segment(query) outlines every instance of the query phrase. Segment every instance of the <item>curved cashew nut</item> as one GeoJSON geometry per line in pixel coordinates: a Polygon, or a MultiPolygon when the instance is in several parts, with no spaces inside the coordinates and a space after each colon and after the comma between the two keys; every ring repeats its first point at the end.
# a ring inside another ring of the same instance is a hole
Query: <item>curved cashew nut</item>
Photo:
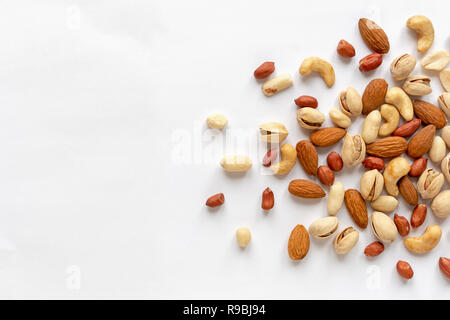
{"type": "Polygon", "coordinates": [[[379,130],[378,135],[382,137],[390,136],[395,129],[397,128],[399,121],[400,117],[399,113],[395,107],[389,104],[383,104],[380,109],[381,116],[385,121],[385,123],[381,126],[379,130]]]}
{"type": "Polygon", "coordinates": [[[385,98],[386,103],[390,104],[396,107],[403,118],[407,121],[413,120],[414,113],[413,106],[412,102],[410,98],[401,88],[397,87],[393,87],[387,91],[385,98]]]}
{"type": "Polygon", "coordinates": [[[297,153],[295,148],[291,145],[289,144],[285,144],[280,147],[280,149],[281,161],[271,166],[272,171],[277,175],[284,175],[290,172],[290,171],[294,166],[296,162],[297,157],[297,153]]]}
{"type": "Polygon", "coordinates": [[[442,233],[441,228],[437,225],[433,225],[428,227],[422,235],[418,237],[409,237],[404,240],[404,244],[407,249],[413,252],[418,253],[425,253],[433,249],[439,243],[442,233]]]}
{"type": "Polygon", "coordinates": [[[305,59],[304,59],[300,67],[299,72],[302,75],[309,75],[313,71],[318,72],[328,87],[332,87],[335,81],[335,73],[332,65],[328,62],[318,57],[310,57],[305,59]]]}
{"type": "Polygon", "coordinates": [[[410,169],[410,164],[404,157],[398,157],[391,160],[386,167],[383,173],[384,180],[386,192],[395,197],[399,195],[399,190],[397,186],[397,182],[404,176],[408,174],[410,169]]]}
{"type": "Polygon", "coordinates": [[[434,39],[434,30],[432,22],[426,17],[422,15],[415,15],[417,16],[410,17],[407,21],[406,25],[417,33],[418,37],[417,48],[418,52],[426,52],[430,48],[433,43],[434,39]]]}

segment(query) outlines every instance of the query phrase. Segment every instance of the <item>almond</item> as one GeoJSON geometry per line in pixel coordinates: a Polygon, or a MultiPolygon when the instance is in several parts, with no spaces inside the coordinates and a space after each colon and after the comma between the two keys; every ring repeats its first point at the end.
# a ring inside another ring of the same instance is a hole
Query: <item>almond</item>
{"type": "Polygon", "coordinates": [[[396,266],[398,273],[400,276],[406,279],[410,279],[413,277],[414,273],[411,267],[408,262],[402,261],[398,261],[397,265],[396,266]]]}
{"type": "Polygon", "coordinates": [[[342,39],[342,40],[339,41],[337,49],[338,54],[343,57],[348,58],[355,56],[355,50],[353,46],[348,42],[347,41],[342,39]]]}
{"type": "Polygon", "coordinates": [[[407,153],[410,157],[415,158],[421,157],[425,154],[430,150],[435,133],[436,129],[435,125],[430,124],[422,129],[411,138],[408,144],[407,149],[407,153]]]}
{"type": "Polygon", "coordinates": [[[298,197],[305,198],[321,198],[325,197],[325,193],[323,189],[317,184],[314,182],[302,179],[297,179],[290,182],[288,189],[291,194],[298,197]]]}
{"type": "Polygon", "coordinates": [[[408,176],[405,176],[399,180],[398,185],[399,191],[402,196],[407,203],[411,205],[417,205],[418,201],[418,194],[417,190],[412,182],[409,178],[408,176]]]}
{"type": "Polygon", "coordinates": [[[313,132],[310,135],[310,139],[313,144],[320,147],[325,147],[333,145],[340,141],[345,135],[346,134],[346,130],[341,128],[333,127],[329,127],[327,128],[323,128],[313,132]]]}
{"type": "Polygon", "coordinates": [[[405,217],[395,214],[394,217],[394,222],[400,235],[403,236],[403,237],[408,235],[410,231],[410,226],[408,221],[405,217]]]}
{"type": "Polygon", "coordinates": [[[335,178],[334,174],[331,169],[327,166],[320,166],[318,169],[317,176],[319,180],[323,185],[327,186],[331,186],[334,182],[334,178],[335,178]]]}
{"type": "Polygon", "coordinates": [[[422,225],[425,220],[427,213],[427,209],[426,205],[422,204],[418,204],[414,209],[412,214],[411,217],[411,226],[414,228],[416,228],[422,225]]]}
{"type": "Polygon", "coordinates": [[[441,109],[434,105],[430,103],[420,100],[414,100],[413,103],[414,112],[418,118],[420,118],[424,124],[433,124],[437,129],[441,129],[446,125],[447,121],[446,117],[444,113],[441,109]]]}
{"type": "Polygon", "coordinates": [[[310,244],[310,240],[308,232],[306,228],[302,225],[297,225],[292,231],[288,243],[288,252],[291,259],[296,260],[300,260],[304,258],[307,254],[309,250],[310,244]]]}
{"type": "Polygon", "coordinates": [[[379,67],[382,63],[383,59],[381,54],[377,53],[373,53],[365,57],[359,61],[359,70],[362,72],[366,72],[374,70],[379,67]]]}
{"type": "Polygon", "coordinates": [[[224,194],[222,193],[218,193],[208,198],[206,202],[206,206],[212,207],[216,207],[221,206],[224,202],[225,201],[224,194]]]}
{"type": "Polygon", "coordinates": [[[269,210],[273,208],[274,204],[274,196],[273,192],[270,188],[266,188],[263,192],[262,197],[262,202],[261,206],[263,210],[269,210]]]}
{"type": "Polygon", "coordinates": [[[389,52],[390,46],[388,38],[386,34],[382,28],[378,26],[375,22],[366,18],[360,18],[358,25],[360,33],[364,41],[370,49],[377,53],[382,54],[389,52]]]}
{"type": "Polygon", "coordinates": [[[361,228],[366,228],[368,223],[368,214],[366,204],[360,193],[355,189],[349,189],[345,191],[344,199],[346,207],[350,215],[355,223],[361,228]]]}
{"type": "Polygon", "coordinates": [[[383,243],[379,242],[380,241],[375,241],[367,246],[364,251],[364,254],[369,257],[373,257],[377,256],[383,252],[384,251],[384,247],[383,243]]]}
{"type": "Polygon", "coordinates": [[[440,257],[439,262],[439,267],[442,272],[446,277],[450,279],[450,259],[444,257],[440,257]]]}
{"type": "Polygon", "coordinates": [[[374,79],[370,81],[366,87],[362,97],[363,108],[362,112],[365,116],[379,107],[384,101],[388,88],[388,83],[383,79],[374,79]]]}
{"type": "Polygon", "coordinates": [[[254,77],[257,79],[263,79],[267,77],[272,73],[273,73],[275,69],[274,62],[265,62],[259,66],[254,72],[254,77]]]}
{"type": "Polygon", "coordinates": [[[333,151],[327,157],[327,163],[330,169],[337,172],[343,169],[343,161],[341,156],[337,152],[333,151]]]}
{"type": "Polygon", "coordinates": [[[417,177],[421,175],[426,168],[427,166],[427,158],[418,158],[412,163],[410,168],[409,175],[412,177],[417,177]]]}
{"type": "Polygon", "coordinates": [[[384,169],[385,165],[385,163],[383,159],[376,157],[369,156],[362,162],[363,166],[370,170],[376,169],[380,171],[381,171],[384,169]]]}
{"type": "Polygon", "coordinates": [[[408,137],[415,133],[420,126],[422,121],[423,120],[419,119],[415,118],[405,123],[397,128],[392,134],[394,136],[408,137]]]}
{"type": "Polygon", "coordinates": [[[318,103],[317,99],[311,96],[304,95],[299,97],[294,100],[295,104],[300,108],[307,107],[313,108],[317,108],[318,107],[318,103]]]}
{"type": "Polygon", "coordinates": [[[306,140],[302,140],[297,143],[296,148],[297,153],[297,157],[301,165],[305,171],[309,175],[316,176],[318,168],[318,154],[316,149],[312,143],[306,140]]]}
{"type": "Polygon", "coordinates": [[[366,152],[371,155],[382,158],[391,158],[396,157],[400,155],[406,151],[408,145],[406,140],[402,137],[388,137],[376,141],[366,146],[366,152]]]}

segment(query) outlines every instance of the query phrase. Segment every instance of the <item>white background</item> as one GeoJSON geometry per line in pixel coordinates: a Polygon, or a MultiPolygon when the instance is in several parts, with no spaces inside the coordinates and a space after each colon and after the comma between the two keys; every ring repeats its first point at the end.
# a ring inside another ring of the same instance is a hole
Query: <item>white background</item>
{"type": "MultiPolygon", "coordinates": [[[[21,0],[0,3],[0,146],[0,298],[239,298],[298,299],[315,298],[450,299],[450,282],[439,272],[438,257],[450,255],[450,220],[437,220],[430,211],[424,225],[410,234],[420,235],[426,226],[438,222],[444,230],[441,242],[432,252],[420,256],[408,253],[400,238],[374,260],[363,255],[364,247],[375,239],[370,229],[361,231],[359,244],[346,256],[335,255],[331,239],[324,241],[311,240],[310,253],[300,263],[289,260],[286,246],[292,228],[299,223],[308,227],[313,220],[327,216],[325,199],[314,201],[296,200],[286,191],[289,180],[306,177],[299,164],[284,178],[264,175],[260,169],[260,156],[252,154],[254,169],[242,176],[226,175],[218,163],[224,152],[249,152],[255,145],[258,124],[268,121],[282,121],[290,131],[287,142],[293,144],[310,134],[296,124],[294,98],[302,94],[317,96],[322,113],[337,105],[337,94],[350,85],[362,93],[368,81],[381,76],[394,85],[388,70],[392,59],[406,52],[421,58],[416,51],[416,34],[404,26],[408,17],[421,13],[432,19],[437,34],[432,49],[450,49],[449,1],[229,1],[131,1],[21,0]],[[360,17],[372,18],[386,30],[392,47],[380,69],[364,75],[357,69],[359,59],[370,53],[360,36],[356,25],[360,17]],[[254,69],[265,60],[275,61],[277,73],[291,72],[295,86],[268,99],[253,76],[254,69]],[[229,118],[228,136],[235,129],[251,133],[251,142],[232,150],[227,143],[223,153],[220,135],[212,139],[203,122],[208,114],[219,111],[229,118]],[[302,60],[314,54],[333,63],[336,73],[336,84],[329,90],[319,76],[300,77],[298,69],[302,60]],[[261,192],[268,186],[275,192],[276,206],[268,215],[260,211],[261,192]],[[357,55],[349,61],[336,55],[337,42],[343,38],[355,45],[357,55]],[[253,234],[249,247],[242,251],[235,242],[235,229],[247,225],[253,234]],[[395,265],[399,259],[409,261],[416,273],[413,279],[405,282],[396,274],[395,265]],[[226,204],[218,210],[208,210],[203,202],[216,192],[225,192],[226,204]]],[[[347,188],[358,187],[362,168],[345,169],[336,176],[347,188]]],[[[425,73],[432,77],[433,93],[424,99],[434,103],[442,90],[435,73],[425,73]]],[[[341,227],[353,224],[344,207],[338,215],[341,227]]],[[[409,219],[412,208],[402,201],[397,212],[409,219]]],[[[320,165],[331,150],[340,151],[341,144],[320,150],[320,165]]],[[[360,132],[362,117],[349,130],[353,133],[360,132]]],[[[414,73],[423,72],[418,64],[414,73]]]]}

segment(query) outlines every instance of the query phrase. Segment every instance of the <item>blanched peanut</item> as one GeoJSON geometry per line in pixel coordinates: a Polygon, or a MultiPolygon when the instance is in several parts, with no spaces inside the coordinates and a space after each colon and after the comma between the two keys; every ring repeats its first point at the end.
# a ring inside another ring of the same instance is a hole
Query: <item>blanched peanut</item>
{"type": "Polygon", "coordinates": [[[267,96],[272,96],[278,92],[279,92],[292,86],[293,82],[290,74],[286,73],[287,74],[281,74],[263,83],[262,88],[263,93],[267,96]]]}
{"type": "Polygon", "coordinates": [[[378,110],[374,110],[368,114],[364,122],[361,135],[367,145],[375,141],[378,135],[379,128],[380,128],[381,119],[381,115],[379,111],[378,110]]]}

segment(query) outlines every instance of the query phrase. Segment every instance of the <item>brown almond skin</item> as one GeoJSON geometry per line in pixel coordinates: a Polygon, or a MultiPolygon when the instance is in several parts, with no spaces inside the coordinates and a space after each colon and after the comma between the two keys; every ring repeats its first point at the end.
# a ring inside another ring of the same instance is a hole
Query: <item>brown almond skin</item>
{"type": "Polygon", "coordinates": [[[429,159],[425,158],[421,157],[421,158],[416,159],[411,165],[409,173],[409,176],[414,177],[419,177],[427,167],[427,160],[429,159]]]}
{"type": "Polygon", "coordinates": [[[363,108],[362,113],[365,115],[367,115],[372,111],[376,109],[384,103],[385,98],[388,88],[388,83],[383,79],[372,79],[366,87],[362,97],[363,108]]]}
{"type": "Polygon", "coordinates": [[[441,109],[434,105],[430,103],[420,100],[414,100],[413,102],[414,112],[417,117],[421,119],[424,124],[433,124],[436,128],[438,130],[444,127],[447,123],[447,119],[444,113],[441,109]]]}
{"type": "Polygon", "coordinates": [[[318,169],[317,177],[322,184],[326,186],[331,186],[334,182],[335,177],[333,171],[327,166],[320,166],[318,169]]]}
{"type": "Polygon", "coordinates": [[[288,243],[288,254],[292,260],[300,260],[304,258],[307,254],[309,250],[310,244],[310,240],[308,232],[306,228],[302,225],[297,225],[292,231],[288,243]]]}
{"type": "Polygon", "coordinates": [[[338,153],[334,151],[327,156],[327,161],[328,167],[332,170],[336,172],[341,171],[343,167],[343,161],[339,153],[338,153]]]}
{"type": "Polygon", "coordinates": [[[444,257],[440,257],[439,262],[439,267],[442,272],[446,277],[450,279],[450,259],[444,257]]]}
{"type": "Polygon", "coordinates": [[[362,72],[366,72],[374,70],[379,67],[382,63],[383,59],[381,54],[377,53],[373,53],[365,57],[359,61],[359,70],[362,72]]]}
{"type": "Polygon", "coordinates": [[[355,50],[353,46],[348,42],[347,41],[342,39],[343,40],[340,40],[337,47],[337,51],[339,55],[346,58],[350,58],[355,56],[355,50]]]}
{"type": "Polygon", "coordinates": [[[411,226],[414,228],[416,228],[420,226],[424,223],[427,213],[427,209],[426,205],[422,204],[418,204],[414,209],[411,216],[411,226]]]}
{"type": "Polygon", "coordinates": [[[321,198],[325,197],[325,192],[319,185],[314,182],[307,180],[301,179],[297,179],[291,181],[288,188],[289,191],[292,195],[303,198],[321,198]]]}
{"type": "Polygon", "coordinates": [[[400,235],[403,237],[407,236],[409,234],[410,230],[410,226],[408,221],[405,217],[395,214],[394,217],[394,222],[400,235]]]}
{"type": "Polygon", "coordinates": [[[344,201],[347,209],[354,222],[361,228],[366,229],[368,222],[368,216],[367,207],[365,202],[358,190],[354,189],[349,189],[345,191],[344,197],[344,201]]]}
{"type": "Polygon", "coordinates": [[[404,153],[407,149],[408,144],[406,140],[402,137],[387,137],[378,140],[366,146],[366,150],[367,154],[378,157],[383,158],[391,158],[396,157],[404,153]]]}
{"type": "Polygon", "coordinates": [[[407,203],[414,206],[417,205],[418,201],[418,192],[416,188],[413,183],[408,176],[405,176],[399,180],[398,185],[398,186],[400,193],[404,199],[407,203]]]}
{"type": "Polygon", "coordinates": [[[346,130],[341,128],[333,127],[329,127],[327,128],[323,128],[315,131],[310,134],[310,139],[313,144],[320,147],[327,147],[335,144],[341,140],[345,135],[346,134],[346,130]]]}
{"type": "Polygon", "coordinates": [[[358,23],[359,30],[362,37],[367,46],[375,52],[380,54],[384,54],[390,51],[390,46],[388,38],[386,34],[382,28],[378,26],[375,22],[366,18],[361,18],[358,23]]]}
{"type": "Polygon", "coordinates": [[[273,192],[270,188],[266,188],[263,192],[262,197],[262,201],[261,208],[264,210],[269,210],[273,208],[274,206],[274,196],[273,192]]]}
{"type": "Polygon", "coordinates": [[[402,261],[398,261],[397,265],[396,266],[398,274],[402,277],[406,279],[410,279],[413,277],[414,273],[411,267],[408,262],[402,261]]]}
{"type": "Polygon", "coordinates": [[[268,150],[264,157],[262,161],[263,166],[268,167],[269,167],[273,164],[272,163],[276,158],[278,153],[276,149],[270,149],[272,150],[268,150]]]}
{"type": "Polygon", "coordinates": [[[377,170],[382,171],[385,167],[385,163],[383,159],[376,157],[370,156],[366,158],[362,163],[364,167],[370,170],[377,169],[377,170]]]}
{"type": "Polygon", "coordinates": [[[275,68],[274,62],[267,61],[260,65],[254,72],[254,77],[257,79],[263,79],[267,77],[274,72],[275,68]]]}
{"type": "Polygon", "coordinates": [[[318,107],[318,103],[317,99],[311,96],[306,95],[302,95],[294,100],[295,104],[300,108],[307,107],[313,108],[317,108],[318,107]]]}
{"type": "Polygon", "coordinates": [[[383,252],[384,250],[384,245],[380,242],[379,241],[375,241],[367,246],[364,251],[364,254],[369,257],[373,257],[377,256],[383,252]]]}
{"type": "Polygon", "coordinates": [[[301,165],[305,171],[309,175],[316,176],[318,168],[318,154],[316,149],[310,141],[306,140],[301,140],[296,144],[297,157],[301,165]]]}
{"type": "Polygon", "coordinates": [[[407,154],[413,158],[417,158],[421,157],[425,154],[430,150],[435,133],[436,129],[435,125],[428,125],[422,129],[411,138],[408,144],[407,149],[407,154]]]}
{"type": "Polygon", "coordinates": [[[221,206],[224,202],[225,200],[224,195],[223,193],[220,193],[216,194],[207,199],[206,204],[206,206],[211,207],[216,207],[221,206]]]}
{"type": "Polygon", "coordinates": [[[399,136],[407,138],[408,137],[414,134],[420,126],[422,121],[423,120],[419,119],[415,118],[405,123],[397,128],[392,134],[392,136],[399,136]]]}

